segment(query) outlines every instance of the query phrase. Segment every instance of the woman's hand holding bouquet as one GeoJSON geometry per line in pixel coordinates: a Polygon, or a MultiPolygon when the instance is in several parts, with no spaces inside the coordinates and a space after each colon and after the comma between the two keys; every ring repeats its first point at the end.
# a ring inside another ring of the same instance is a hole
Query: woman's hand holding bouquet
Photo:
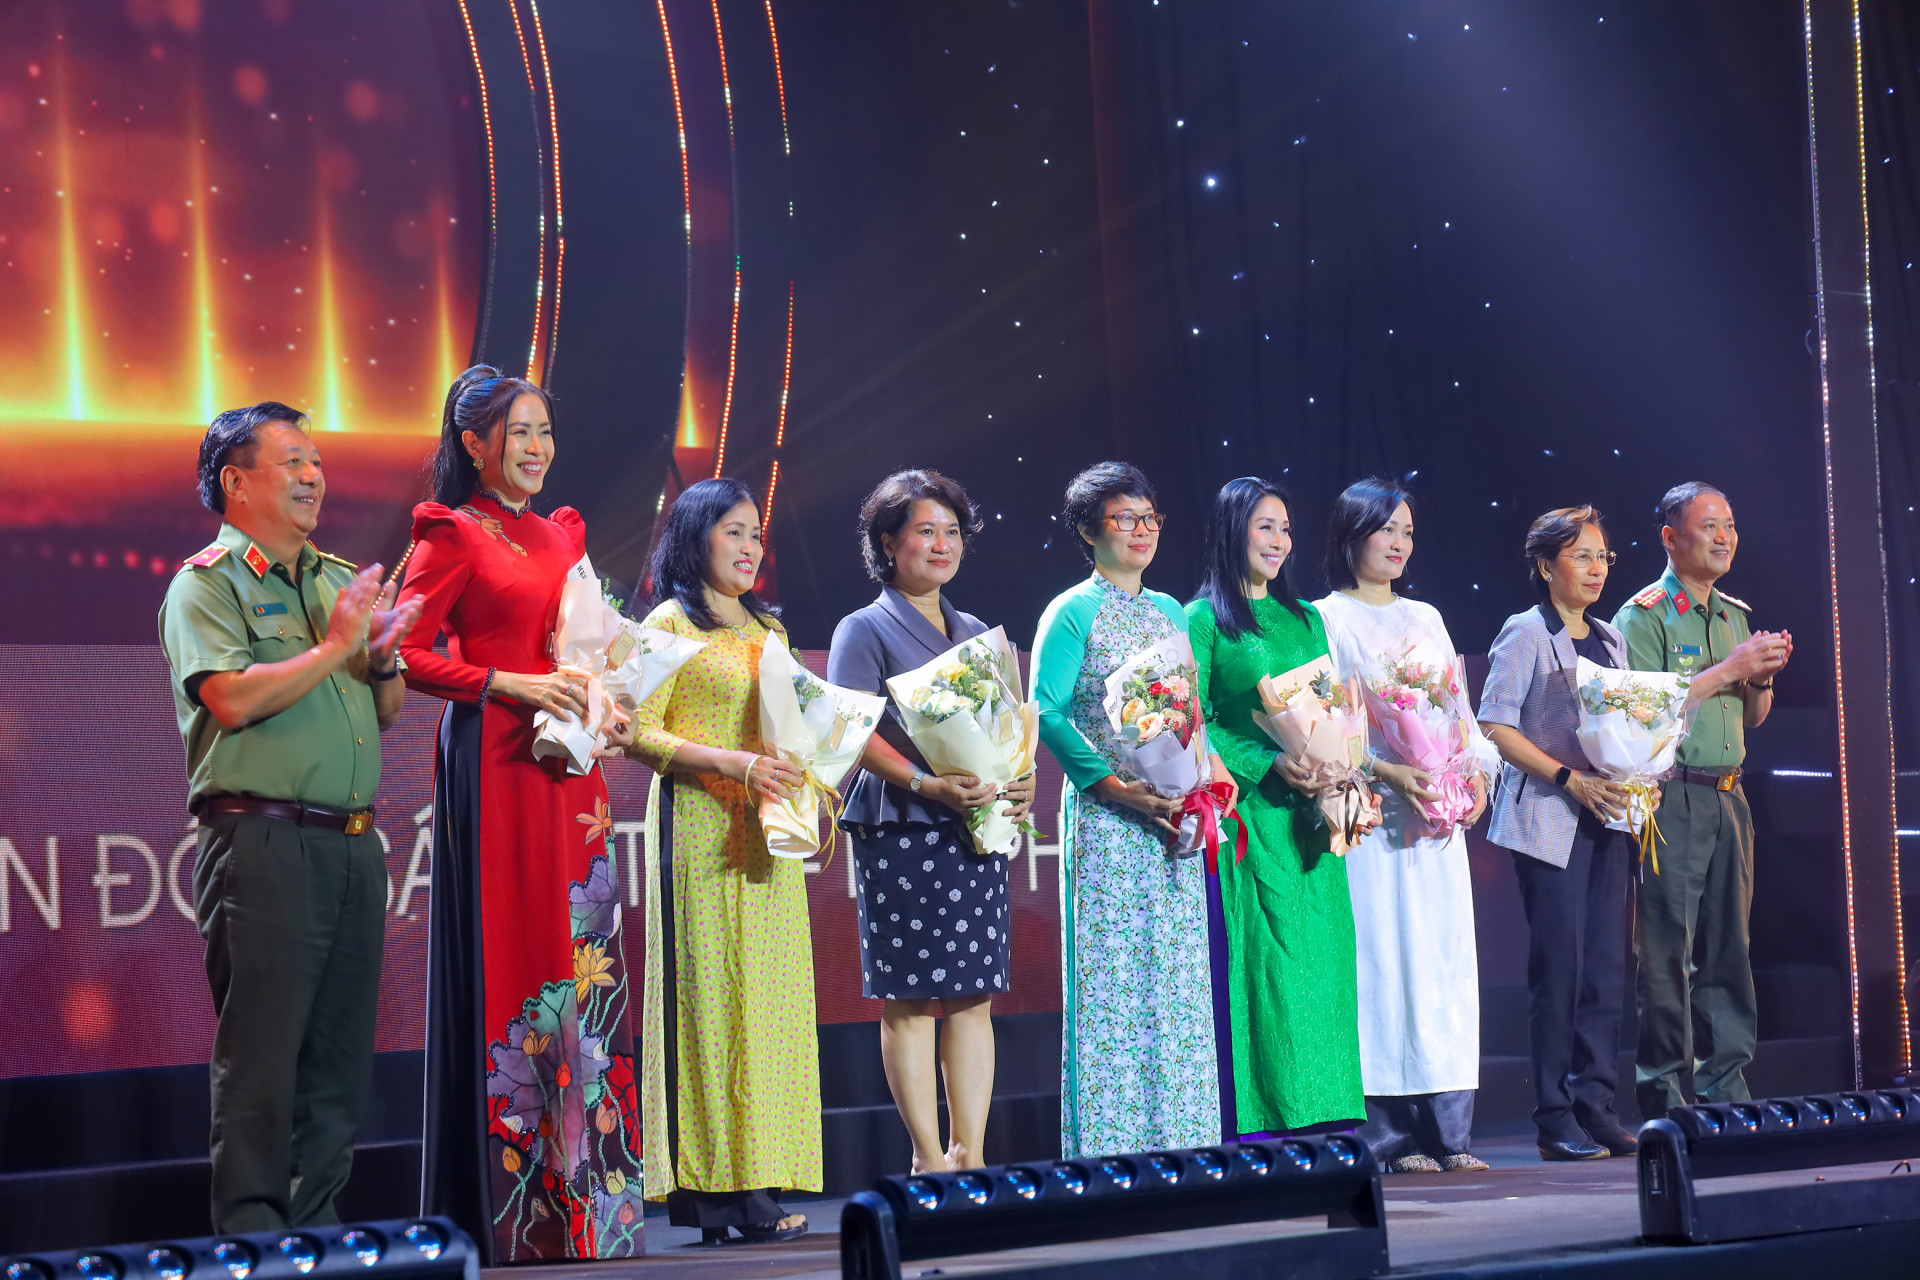
{"type": "Polygon", "coordinates": [[[1373,792],[1365,773],[1366,721],[1353,685],[1336,681],[1330,657],[1321,656],[1280,676],[1263,677],[1257,688],[1266,712],[1251,712],[1253,720],[1282,750],[1274,768],[1291,787],[1314,800],[1330,833],[1333,852],[1344,855],[1381,822],[1380,798],[1373,792]]]}
{"type": "MultiPolygon", "coordinates": [[[[1676,673],[1627,671],[1604,667],[1582,656],[1577,666],[1578,740],[1594,771],[1612,785],[1606,798],[1607,812],[1595,811],[1613,829],[1633,832],[1640,840],[1643,861],[1649,861],[1658,875],[1657,846],[1660,834],[1653,815],[1660,798],[1659,778],[1673,767],[1679,746],[1689,734],[1694,711],[1699,704],[1689,699],[1689,678],[1676,673]]],[[[1595,807],[1586,796],[1576,796],[1591,809],[1595,807]]]]}
{"type": "Polygon", "coordinates": [[[1443,664],[1416,659],[1411,645],[1397,658],[1382,658],[1362,684],[1364,700],[1369,717],[1397,760],[1375,762],[1375,772],[1401,793],[1435,835],[1476,820],[1486,805],[1486,789],[1479,762],[1471,747],[1472,727],[1456,655],[1443,664]]]}
{"type": "Polygon", "coordinates": [[[1208,748],[1204,716],[1197,695],[1197,669],[1188,637],[1174,634],[1129,659],[1107,677],[1104,706],[1112,732],[1120,741],[1123,770],[1134,779],[1107,789],[1108,799],[1145,813],[1170,832],[1170,851],[1174,857],[1191,857],[1204,851],[1211,860],[1217,856],[1219,822],[1234,811],[1238,788],[1208,748]]]}
{"type": "Polygon", "coordinates": [[[770,855],[801,859],[817,853],[824,845],[820,824],[820,808],[825,807],[831,822],[837,822],[842,801],[837,786],[860,758],[885,709],[885,698],[829,684],[802,666],[776,632],[766,639],[759,662],[761,735],[763,750],[798,771],[798,782],[776,795],[759,795],[758,812],[770,855]]]}
{"type": "Polygon", "coordinates": [[[584,717],[570,707],[536,712],[533,751],[535,758],[560,757],[571,774],[588,774],[599,755],[632,740],[632,712],[700,649],[705,642],[642,626],[623,615],[595,573],[585,553],[568,572],[561,596],[551,645],[559,675],[577,690],[577,702],[587,709],[584,717]]]}
{"type": "Polygon", "coordinates": [[[936,775],[957,791],[955,797],[935,797],[953,808],[954,798],[964,803],[980,795],[972,788],[992,786],[989,802],[966,808],[976,850],[983,855],[1012,852],[1025,828],[1038,749],[1038,705],[1025,699],[1017,661],[1003,628],[996,628],[960,644],[922,667],[891,678],[886,682],[909,736],[936,775]]]}

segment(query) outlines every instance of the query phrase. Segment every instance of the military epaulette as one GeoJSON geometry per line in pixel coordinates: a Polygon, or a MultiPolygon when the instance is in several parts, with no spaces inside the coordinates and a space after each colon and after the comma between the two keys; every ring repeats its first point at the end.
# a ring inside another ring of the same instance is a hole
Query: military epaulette
{"type": "Polygon", "coordinates": [[[1719,598],[1726,603],[1732,605],[1745,613],[1752,613],[1752,607],[1745,602],[1722,591],[1717,591],[1719,598]]]}
{"type": "Polygon", "coordinates": [[[1663,586],[1657,584],[1648,587],[1632,598],[1632,603],[1643,608],[1651,609],[1666,599],[1668,592],[1663,586]]]}
{"type": "Polygon", "coordinates": [[[339,564],[351,572],[358,573],[359,566],[336,555],[322,551],[310,541],[306,544],[321,558],[339,564]]]}
{"type": "Polygon", "coordinates": [[[199,568],[211,568],[231,552],[229,548],[217,542],[210,545],[195,555],[184,560],[182,564],[199,568]]]}

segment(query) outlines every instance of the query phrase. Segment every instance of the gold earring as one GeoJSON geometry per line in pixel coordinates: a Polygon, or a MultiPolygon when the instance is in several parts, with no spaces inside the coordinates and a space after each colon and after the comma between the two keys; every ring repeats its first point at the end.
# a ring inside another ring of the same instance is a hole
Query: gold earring
{"type": "Polygon", "coordinates": [[[483,460],[475,456],[472,460],[474,469],[478,472],[484,470],[483,460]]]}

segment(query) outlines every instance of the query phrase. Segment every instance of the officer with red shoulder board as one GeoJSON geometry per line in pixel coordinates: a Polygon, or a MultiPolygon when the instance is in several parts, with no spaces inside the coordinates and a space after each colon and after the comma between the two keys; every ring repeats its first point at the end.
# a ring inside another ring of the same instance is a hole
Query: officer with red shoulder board
{"type": "Polygon", "coordinates": [[[213,1230],[229,1233],[338,1222],[333,1200],[347,1178],[371,1069],[383,948],[387,869],[372,813],[381,770],[379,733],[398,718],[404,698],[395,652],[418,613],[417,602],[395,609],[378,564],[362,571],[310,543],[327,487],[305,415],[275,401],[220,413],[199,448],[199,490],[204,505],[224,518],[214,543],[186,561],[170,585],[158,618],[190,774],[188,805],[200,824],[192,890],[218,1022],[210,1066],[213,1230]]]}
{"type": "Polygon", "coordinates": [[[1741,783],[1745,729],[1759,725],[1771,711],[1773,679],[1792,655],[1792,637],[1787,632],[1751,632],[1747,604],[1716,589],[1731,566],[1738,540],[1731,506],[1719,489],[1690,481],[1670,489],[1661,501],[1661,537],[1670,557],[1666,574],[1623,604],[1613,623],[1625,635],[1631,669],[1690,675],[1690,696],[1700,707],[1661,794],[1658,874],[1645,873],[1637,890],[1636,946],[1639,1014],[1636,1091],[1641,1111],[1650,1120],[1685,1102],[1680,1078],[1690,1067],[1699,1101],[1738,1101],[1750,1097],[1743,1073],[1756,1048],[1757,1016],[1749,950],[1749,920],[1753,882],[1753,824],[1741,783]],[[1704,1031],[1706,1057],[1695,1058],[1694,1027],[1704,1031]]]}

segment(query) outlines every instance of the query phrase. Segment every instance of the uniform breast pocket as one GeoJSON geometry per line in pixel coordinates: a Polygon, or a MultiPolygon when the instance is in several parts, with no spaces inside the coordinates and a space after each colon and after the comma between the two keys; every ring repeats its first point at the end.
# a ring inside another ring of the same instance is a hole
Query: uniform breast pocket
{"type": "Polygon", "coordinates": [[[269,662],[281,660],[308,647],[308,640],[298,618],[289,612],[248,617],[252,653],[256,661],[269,662]]]}

